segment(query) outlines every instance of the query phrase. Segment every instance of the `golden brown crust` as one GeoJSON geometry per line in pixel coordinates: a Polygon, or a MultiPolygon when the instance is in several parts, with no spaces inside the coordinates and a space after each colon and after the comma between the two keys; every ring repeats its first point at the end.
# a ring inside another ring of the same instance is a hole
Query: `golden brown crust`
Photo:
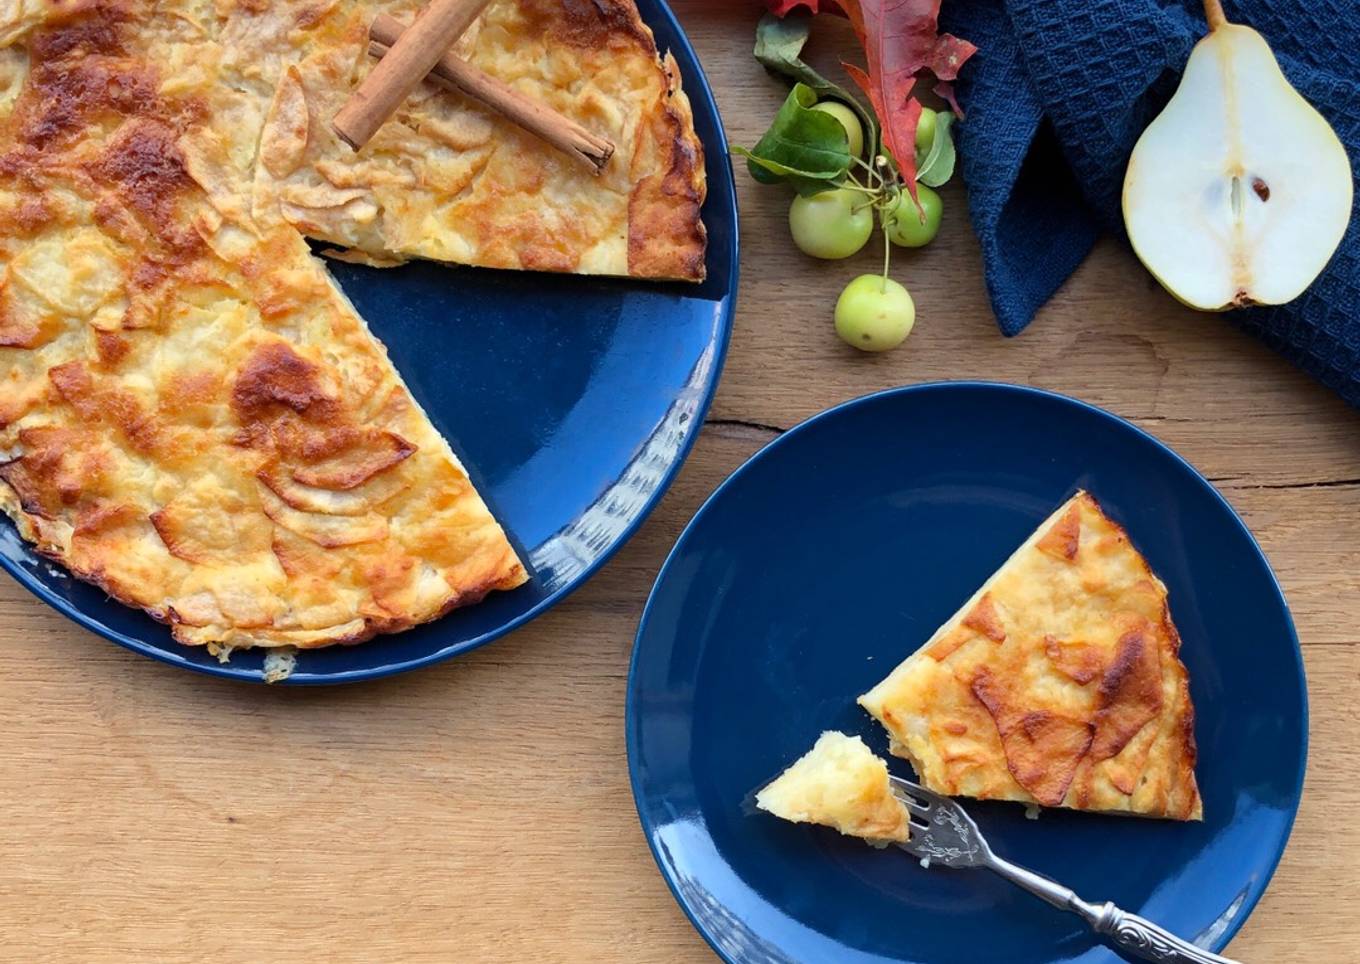
{"type": "Polygon", "coordinates": [[[699,215],[706,195],[702,147],[693,133],[693,121],[688,100],[680,89],[678,68],[668,54],[664,65],[669,86],[664,105],[653,117],[650,134],[661,154],[656,171],[638,181],[629,198],[628,273],[644,277],[670,277],[685,280],[703,280],[707,233],[699,215]]]}
{"type": "MultiPolygon", "coordinates": [[[[186,643],[215,647],[350,644],[416,624],[525,581],[525,570],[450,452],[411,400],[382,351],[301,244],[298,230],[337,243],[376,264],[418,256],[501,267],[700,280],[704,275],[703,156],[673,60],[659,57],[651,34],[627,0],[497,0],[461,44],[463,54],[618,142],[616,159],[599,179],[468,99],[423,88],[358,156],[335,141],[326,119],[371,63],[364,51],[374,3],[237,0],[167,12],[146,0],[38,0],[0,12],[0,88],[20,91],[0,108],[0,372],[7,380],[0,401],[0,506],[38,548],[123,602],[144,608],[186,643]]],[[[383,10],[409,19],[417,0],[397,0],[383,10]]]]}
{"type": "Polygon", "coordinates": [[[1194,776],[1193,714],[1186,675],[1163,587],[1124,533],[1087,493],[1079,493],[1055,513],[936,635],[860,701],[891,732],[894,752],[911,760],[923,782],[940,792],[1068,807],[1197,820],[1202,808],[1194,776]]]}
{"type": "Polygon", "coordinates": [[[1104,655],[1099,647],[1079,641],[1065,641],[1046,633],[1044,639],[1045,653],[1056,669],[1079,684],[1084,685],[1097,678],[1104,669],[1104,655]]]}
{"type": "Polygon", "coordinates": [[[1006,632],[991,594],[984,594],[964,618],[962,622],[964,626],[977,632],[998,643],[1006,641],[1006,632]]]}
{"type": "Polygon", "coordinates": [[[942,661],[946,659],[961,646],[973,638],[973,633],[968,631],[966,627],[961,626],[931,642],[925,651],[929,656],[938,661],[942,661]]]}
{"type": "Polygon", "coordinates": [[[25,210],[24,197],[42,197],[41,212],[0,224],[0,373],[7,386],[0,409],[0,505],[37,549],[118,599],[167,623],[179,641],[214,648],[352,643],[414,625],[525,581],[525,569],[450,451],[409,396],[385,354],[291,227],[256,225],[220,197],[209,197],[192,171],[202,160],[198,139],[212,136],[209,120],[230,114],[236,93],[189,69],[202,56],[198,31],[155,19],[134,29],[122,6],[90,2],[26,33],[28,82],[0,117],[0,211],[25,210]]]}
{"type": "Polygon", "coordinates": [[[1140,626],[1130,630],[1119,638],[1113,660],[1106,670],[1098,690],[1097,710],[1094,719],[1095,737],[1090,749],[1092,761],[1097,763],[1118,755],[1139,731],[1160,714],[1163,703],[1161,688],[1162,674],[1157,643],[1151,632],[1140,626]]]}
{"type": "Polygon", "coordinates": [[[1039,549],[1057,557],[1070,561],[1075,559],[1079,548],[1080,534],[1080,507],[1074,503],[1049,529],[1048,531],[1036,544],[1039,549]]]}
{"type": "MultiPolygon", "coordinates": [[[[497,0],[455,48],[462,56],[615,143],[617,149],[600,176],[468,98],[423,84],[357,155],[334,135],[328,122],[371,61],[364,53],[374,0],[336,4],[322,16],[308,11],[302,0],[277,0],[256,10],[223,3],[223,37],[256,50],[251,68],[235,67],[245,85],[269,91],[268,100],[253,105],[246,123],[259,131],[261,162],[251,172],[250,210],[255,220],[281,220],[308,234],[378,261],[418,257],[503,268],[702,281],[706,236],[699,214],[706,191],[703,153],[674,61],[657,50],[654,39],[630,0],[497,0]]],[[[421,5],[415,0],[391,0],[382,10],[407,22],[421,5]]],[[[218,167],[232,167],[230,145],[203,145],[218,167]]],[[[236,203],[229,189],[213,191],[225,207],[236,203]]]]}
{"type": "Polygon", "coordinates": [[[549,25],[547,31],[553,41],[584,50],[633,48],[644,53],[655,52],[655,46],[651,32],[642,21],[634,5],[623,0],[532,0],[529,6],[534,18],[549,25]]]}
{"type": "Polygon", "coordinates": [[[998,679],[984,666],[974,673],[970,687],[972,693],[990,714],[1000,736],[1008,770],[1018,783],[1040,803],[1047,806],[1060,806],[1067,794],[1078,767],[1092,745],[1094,728],[1091,723],[1044,710],[1020,710],[1018,705],[1023,699],[1011,682],[998,679]]]}

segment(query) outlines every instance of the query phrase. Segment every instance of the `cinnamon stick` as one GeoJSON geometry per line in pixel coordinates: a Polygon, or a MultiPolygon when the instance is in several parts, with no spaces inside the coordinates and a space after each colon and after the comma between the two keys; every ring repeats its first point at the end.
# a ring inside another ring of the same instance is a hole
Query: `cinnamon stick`
{"type": "Polygon", "coordinates": [[[410,28],[394,38],[389,55],[383,57],[333,119],[332,125],[337,135],[357,151],[364,145],[407,97],[488,4],[490,0],[431,0],[410,28]]]}
{"type": "MultiPolygon", "coordinates": [[[[585,163],[597,174],[602,170],[616,149],[612,142],[589,131],[571,119],[489,75],[452,53],[445,53],[436,63],[427,79],[474,98],[555,147],[585,163]]],[[[380,14],[370,28],[370,53],[385,60],[408,29],[390,15],[380,14]]]]}

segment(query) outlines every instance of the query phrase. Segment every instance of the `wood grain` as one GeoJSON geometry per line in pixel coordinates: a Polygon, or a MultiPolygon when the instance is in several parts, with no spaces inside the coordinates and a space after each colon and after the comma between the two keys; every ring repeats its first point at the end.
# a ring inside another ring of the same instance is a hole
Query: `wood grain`
{"type": "MultiPolygon", "coordinates": [[[[1353,962],[1360,929],[1351,894],[1360,893],[1360,699],[1360,417],[1219,316],[1192,314],[1161,293],[1124,248],[1106,242],[1020,338],[1003,340],[990,316],[960,188],[947,189],[945,225],[936,245],[899,260],[896,274],[916,295],[919,323],[906,347],[882,357],[858,356],[832,334],[829,309],[838,286],[873,263],[810,264],[785,241],[785,197],[741,176],[744,288],[726,373],[709,422],[679,480],[640,534],[588,586],[526,629],[469,657],[423,672],[353,688],[297,691],[224,684],[137,658],[70,625],[7,579],[0,579],[0,729],[6,740],[0,759],[0,959],[25,962],[463,962],[486,961],[699,962],[713,958],[673,902],[646,849],[628,791],[622,719],[626,666],[637,619],[656,570],[680,529],[715,485],[776,432],[829,405],[878,388],[933,379],[988,378],[1035,384],[1077,395],[1125,415],[1175,447],[1215,482],[1255,531],[1284,584],[1303,641],[1313,704],[1311,768],[1293,843],[1267,895],[1230,950],[1245,962],[1353,962]]],[[[685,0],[676,9],[702,56],[735,142],[754,142],[784,94],[749,58],[756,4],[685,0]]],[[[818,63],[834,64],[848,37],[816,40],[818,63]]]]}

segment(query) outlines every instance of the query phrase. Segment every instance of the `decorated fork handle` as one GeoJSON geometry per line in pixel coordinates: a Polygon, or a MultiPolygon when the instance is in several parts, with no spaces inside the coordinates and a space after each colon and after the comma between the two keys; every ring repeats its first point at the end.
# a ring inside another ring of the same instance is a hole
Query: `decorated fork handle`
{"type": "Polygon", "coordinates": [[[1141,916],[1121,910],[1110,901],[1094,908],[1094,918],[1087,918],[1096,932],[1106,935],[1115,946],[1137,957],[1160,964],[1233,964],[1228,959],[1187,942],[1141,916]]]}
{"type": "Polygon", "coordinates": [[[1237,964],[1231,960],[1196,946],[1138,915],[1124,911],[1112,903],[1093,904],[1083,900],[1073,891],[1049,879],[989,853],[985,866],[1055,906],[1081,916],[1098,933],[1106,936],[1111,944],[1130,955],[1157,964],[1237,964]]]}

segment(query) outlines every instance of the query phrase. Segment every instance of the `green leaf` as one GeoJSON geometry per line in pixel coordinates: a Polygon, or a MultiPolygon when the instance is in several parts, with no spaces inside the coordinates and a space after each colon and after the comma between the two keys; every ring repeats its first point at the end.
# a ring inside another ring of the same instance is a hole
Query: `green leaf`
{"type": "Polygon", "coordinates": [[[851,163],[846,132],[840,122],[826,113],[809,109],[817,102],[817,93],[807,86],[798,82],[786,99],[770,128],[753,149],[734,148],[734,152],[746,157],[752,176],[763,183],[787,181],[804,193],[824,190],[844,179],[851,163]]]}
{"type": "Polygon", "coordinates": [[[956,160],[956,152],[951,132],[954,115],[946,110],[938,113],[936,130],[928,153],[918,168],[917,181],[931,187],[939,187],[948,181],[954,172],[956,160]]]}
{"type": "Polygon", "coordinates": [[[757,26],[754,57],[769,70],[803,83],[822,94],[836,87],[801,60],[801,52],[810,35],[811,16],[801,11],[780,19],[769,12],[763,15],[757,26]]]}
{"type": "Polygon", "coordinates": [[[843,178],[834,176],[829,177],[813,172],[800,171],[769,159],[760,157],[746,148],[734,146],[732,152],[746,158],[748,163],[748,170],[757,181],[768,184],[787,183],[794,187],[800,195],[809,196],[836,188],[843,178]]]}
{"type": "Polygon", "coordinates": [[[879,127],[877,117],[846,89],[826,79],[801,59],[801,52],[810,34],[811,15],[803,10],[781,18],[769,13],[763,15],[757,26],[754,56],[767,70],[803,84],[817,92],[820,98],[830,97],[845,103],[858,114],[865,128],[867,145],[876,146],[879,142],[879,127]]]}
{"type": "Polygon", "coordinates": [[[733,146],[731,150],[735,154],[746,157],[748,162],[747,167],[749,175],[759,183],[770,185],[782,183],[791,175],[783,171],[773,162],[758,158],[748,149],[738,146],[733,146]]]}

